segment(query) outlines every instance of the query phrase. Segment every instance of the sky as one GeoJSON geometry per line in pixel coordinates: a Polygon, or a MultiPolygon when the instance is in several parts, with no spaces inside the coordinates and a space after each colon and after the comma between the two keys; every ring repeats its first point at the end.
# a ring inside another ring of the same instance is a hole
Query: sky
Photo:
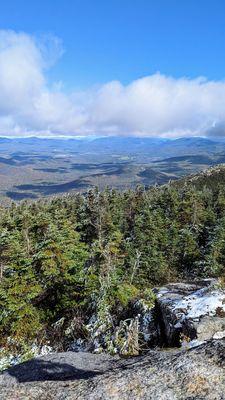
{"type": "Polygon", "coordinates": [[[0,24],[0,134],[7,136],[76,136],[105,135],[178,137],[187,136],[225,136],[225,0],[112,0],[108,1],[102,0],[8,0],[1,3],[0,24]]]}

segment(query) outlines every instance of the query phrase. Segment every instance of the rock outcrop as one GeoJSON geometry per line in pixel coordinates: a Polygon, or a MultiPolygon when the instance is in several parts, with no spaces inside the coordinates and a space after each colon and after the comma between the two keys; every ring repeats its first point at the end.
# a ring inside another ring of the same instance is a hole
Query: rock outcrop
{"type": "Polygon", "coordinates": [[[225,339],[221,340],[213,340],[200,346],[188,350],[180,349],[174,349],[169,351],[161,350],[150,350],[146,355],[124,359],[103,354],[78,353],[72,352],[52,354],[15,366],[4,372],[0,378],[0,400],[141,400],[221,400],[225,399],[225,339]]]}
{"type": "MultiPolygon", "coordinates": [[[[137,300],[130,304],[126,312],[113,318],[109,311],[99,318],[96,314],[90,319],[88,325],[82,325],[82,321],[75,319],[66,324],[63,317],[53,325],[53,341],[40,349],[34,345],[30,353],[35,356],[43,354],[47,351],[72,351],[115,354],[126,356],[139,355],[149,349],[157,347],[192,347],[212,339],[222,339],[225,335],[225,290],[220,288],[216,280],[203,280],[198,282],[186,283],[172,283],[154,290],[153,299],[149,302],[143,299],[137,300]],[[83,337],[78,335],[83,329],[85,333],[83,337]]],[[[5,357],[0,351],[0,367],[5,368],[28,358],[20,355],[5,357]]]]}
{"type": "MultiPolygon", "coordinates": [[[[98,353],[106,351],[112,354],[129,355],[137,355],[143,350],[156,347],[169,347],[192,346],[200,344],[211,339],[220,339],[225,337],[225,290],[220,288],[217,281],[213,279],[205,279],[205,280],[189,283],[185,282],[181,283],[172,283],[160,288],[154,290],[155,294],[155,303],[150,306],[142,299],[136,301],[130,305],[129,312],[125,320],[113,321],[109,312],[104,315],[104,320],[100,320],[97,316],[93,316],[86,327],[89,333],[86,339],[86,342],[82,342],[82,350],[91,351],[98,353]]],[[[69,349],[77,349],[77,341],[69,349]]]]}
{"type": "Polygon", "coordinates": [[[225,337],[225,291],[220,289],[215,280],[205,280],[195,283],[181,283],[169,284],[165,287],[159,289],[156,294],[157,320],[159,325],[161,340],[164,341],[164,345],[171,347],[172,346],[186,345],[191,346],[199,344],[211,339],[220,339],[225,337]]]}
{"type": "MultiPolygon", "coordinates": [[[[225,400],[225,290],[220,288],[216,280],[204,280],[200,282],[188,283],[173,283],[155,290],[155,307],[149,307],[140,300],[133,304],[133,314],[129,320],[120,321],[119,325],[110,334],[110,341],[114,346],[121,347],[122,359],[119,355],[97,354],[89,353],[85,351],[79,352],[52,353],[15,366],[3,372],[0,378],[0,400],[108,400],[112,399],[135,400],[142,399],[185,400],[202,399],[217,400],[225,400]],[[140,344],[142,340],[144,354],[136,357],[123,357],[130,355],[131,346],[133,346],[132,354],[138,355],[140,344]],[[153,348],[146,352],[146,345],[153,348]]],[[[98,330],[93,330],[93,337],[97,342],[97,349],[99,345],[104,345],[104,329],[97,326],[98,330]]]]}

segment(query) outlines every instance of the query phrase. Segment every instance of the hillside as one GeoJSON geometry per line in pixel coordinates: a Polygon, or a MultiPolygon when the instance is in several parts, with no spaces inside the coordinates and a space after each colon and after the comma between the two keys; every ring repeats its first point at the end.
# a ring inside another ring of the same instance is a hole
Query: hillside
{"type": "Polygon", "coordinates": [[[138,187],[134,190],[120,191],[107,189],[103,191],[91,190],[85,195],[79,194],[69,195],[49,200],[42,200],[30,204],[25,202],[6,208],[1,208],[0,225],[0,254],[1,276],[0,302],[1,318],[0,330],[2,348],[17,353],[22,353],[34,344],[46,343],[54,347],[57,339],[62,349],[67,348],[77,338],[84,344],[88,337],[93,349],[98,348],[111,352],[122,352],[123,334],[120,345],[112,336],[115,328],[130,315],[132,303],[139,299],[150,306],[154,303],[153,287],[177,280],[216,277],[223,283],[225,279],[224,269],[225,251],[224,243],[225,231],[225,195],[224,184],[225,166],[219,166],[176,183],[150,188],[138,187]],[[72,333],[67,334],[71,321],[75,323],[72,333]],[[55,336],[53,327],[60,321],[57,335],[55,336]]]}
{"type": "Polygon", "coordinates": [[[161,389],[180,394],[178,399],[185,399],[186,391],[194,398],[211,398],[212,392],[218,400],[224,388],[221,359],[224,349],[225,321],[225,188],[225,166],[221,165],[178,181],[148,188],[139,186],[135,189],[120,191],[108,188],[103,191],[92,189],[85,194],[69,194],[56,198],[23,203],[5,208],[1,206],[0,221],[0,274],[1,278],[0,295],[0,368],[4,369],[39,355],[45,356],[5,371],[0,380],[0,389],[7,400],[17,393],[22,398],[38,399],[36,392],[47,400],[54,393],[54,398],[63,398],[64,388],[68,389],[67,395],[73,398],[100,398],[105,399],[136,398],[138,390],[142,397],[148,399],[147,393],[159,394],[161,389]],[[212,366],[216,374],[207,375],[208,354],[213,354],[212,366]],[[130,390],[127,386],[130,373],[138,384],[130,390]],[[111,382],[121,385],[119,392],[111,394],[111,382]],[[210,384],[218,378],[220,382],[216,393],[210,384]],[[185,375],[183,381],[177,371],[177,362],[185,375]],[[166,374],[170,376],[170,383],[166,380],[164,389],[161,383],[166,374]],[[101,370],[95,367],[101,359],[105,360],[101,370]],[[153,369],[149,376],[146,371],[149,361],[153,369]],[[187,371],[187,359],[192,368],[192,374],[187,371]],[[57,393],[51,384],[52,379],[56,383],[57,393]],[[155,383],[149,387],[149,379],[155,383]],[[139,382],[148,376],[144,383],[139,382]],[[129,358],[128,363],[122,358],[129,358]]]}
{"type": "Polygon", "coordinates": [[[205,187],[206,187],[213,190],[217,190],[220,186],[224,186],[225,182],[225,164],[221,164],[204,170],[196,174],[189,175],[189,176],[182,179],[181,179],[175,183],[175,186],[180,187],[181,187],[188,184],[188,185],[192,185],[197,189],[201,189],[205,187]]]}

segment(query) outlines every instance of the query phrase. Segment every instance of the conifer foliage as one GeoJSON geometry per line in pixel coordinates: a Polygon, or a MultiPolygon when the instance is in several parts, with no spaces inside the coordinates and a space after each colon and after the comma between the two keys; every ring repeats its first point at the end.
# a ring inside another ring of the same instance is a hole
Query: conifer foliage
{"type": "Polygon", "coordinates": [[[147,189],[140,187],[122,192],[109,189],[100,192],[96,189],[90,191],[85,195],[78,194],[30,203],[14,204],[9,208],[0,208],[0,333],[2,347],[26,346],[34,340],[43,341],[50,338],[52,325],[61,318],[70,319],[77,315],[82,316],[81,320],[86,323],[94,312],[100,319],[115,318],[127,308],[129,304],[154,286],[170,281],[186,278],[214,276],[225,277],[225,193],[223,187],[210,188],[205,187],[197,189],[190,184],[179,187],[171,185],[147,189]]]}

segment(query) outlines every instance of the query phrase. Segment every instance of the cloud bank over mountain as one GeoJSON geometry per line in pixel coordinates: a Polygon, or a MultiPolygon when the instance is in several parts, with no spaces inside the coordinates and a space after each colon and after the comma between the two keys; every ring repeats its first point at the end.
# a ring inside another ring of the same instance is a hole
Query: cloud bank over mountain
{"type": "Polygon", "coordinates": [[[52,36],[46,38],[38,39],[25,33],[17,33],[13,31],[0,31],[0,135],[16,136],[37,135],[45,136],[58,135],[106,135],[178,137],[198,135],[213,136],[225,136],[225,81],[209,81],[202,77],[195,79],[182,78],[178,79],[165,76],[159,73],[136,80],[127,85],[114,81],[79,92],[64,93],[61,81],[50,85],[47,78],[48,69],[52,68],[57,59],[63,55],[63,50],[60,40],[52,36]]]}

